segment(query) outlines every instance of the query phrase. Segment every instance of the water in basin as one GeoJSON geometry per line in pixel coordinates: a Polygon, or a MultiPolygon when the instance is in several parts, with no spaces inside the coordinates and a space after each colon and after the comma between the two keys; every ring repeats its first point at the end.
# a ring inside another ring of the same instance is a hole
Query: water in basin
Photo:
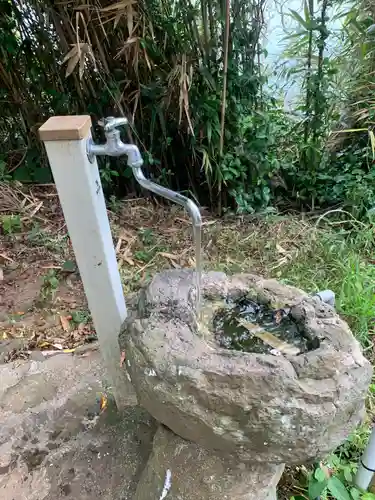
{"type": "Polygon", "coordinates": [[[247,298],[243,298],[236,301],[228,301],[226,307],[217,311],[213,319],[213,326],[216,339],[222,347],[247,352],[280,355],[296,355],[319,347],[319,338],[312,338],[306,334],[298,323],[290,316],[289,311],[284,309],[274,310],[267,306],[259,304],[247,298]]]}

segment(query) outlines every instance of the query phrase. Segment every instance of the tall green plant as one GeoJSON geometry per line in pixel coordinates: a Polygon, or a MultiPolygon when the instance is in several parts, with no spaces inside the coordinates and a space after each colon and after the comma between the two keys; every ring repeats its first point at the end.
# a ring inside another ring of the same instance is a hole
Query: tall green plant
{"type": "Polygon", "coordinates": [[[332,36],[327,21],[334,14],[332,2],[328,0],[305,0],[304,5],[303,15],[291,9],[290,14],[297,26],[297,32],[286,36],[289,45],[283,56],[295,60],[295,65],[286,72],[287,77],[297,77],[300,85],[300,98],[295,110],[301,115],[300,125],[301,133],[299,144],[298,167],[301,174],[294,179],[294,188],[302,202],[309,204],[312,209],[321,202],[317,186],[320,173],[326,168],[328,157],[327,142],[333,122],[336,118],[337,110],[333,80],[338,70],[337,60],[327,54],[327,43],[332,36]]]}
{"type": "Polygon", "coordinates": [[[341,57],[343,65],[346,69],[347,76],[345,101],[346,111],[346,128],[351,128],[372,127],[375,121],[375,93],[373,80],[373,76],[375,68],[375,8],[372,2],[368,0],[355,0],[351,8],[347,13],[344,24],[345,36],[341,57]]]}
{"type": "MultiPolygon", "coordinates": [[[[96,120],[106,115],[127,115],[132,121],[131,139],[139,143],[152,177],[161,178],[173,188],[192,192],[203,203],[217,209],[221,184],[223,179],[222,159],[229,151],[235,154],[233,141],[245,114],[252,115],[260,106],[262,78],[259,56],[259,40],[264,24],[262,13],[266,0],[228,0],[227,5],[221,0],[187,0],[90,1],[83,3],[77,0],[67,2],[0,0],[0,8],[4,14],[2,18],[0,61],[1,97],[5,101],[0,128],[7,143],[7,170],[20,180],[41,181],[49,175],[47,161],[37,137],[37,127],[51,114],[89,113],[93,116],[95,134],[100,141],[102,132],[96,125],[96,120]],[[225,115],[225,129],[220,128],[220,115],[225,115]],[[222,66],[227,53],[226,76],[222,66]]],[[[101,166],[106,190],[124,194],[137,188],[131,181],[131,174],[120,160],[104,160],[101,166]]],[[[236,205],[226,191],[223,203],[236,205]]]]}
{"type": "MultiPolygon", "coordinates": [[[[375,175],[373,166],[375,161],[375,138],[373,130],[375,115],[375,99],[373,77],[375,66],[375,9],[373,3],[366,0],[354,0],[343,18],[343,38],[340,52],[337,58],[342,76],[340,84],[341,94],[341,108],[340,119],[335,125],[329,144],[331,155],[330,161],[326,172],[326,179],[334,179],[338,181],[332,188],[335,199],[339,201],[357,217],[365,217],[373,221],[373,213],[375,205],[375,175]]],[[[326,189],[330,185],[326,182],[326,189]]]]}

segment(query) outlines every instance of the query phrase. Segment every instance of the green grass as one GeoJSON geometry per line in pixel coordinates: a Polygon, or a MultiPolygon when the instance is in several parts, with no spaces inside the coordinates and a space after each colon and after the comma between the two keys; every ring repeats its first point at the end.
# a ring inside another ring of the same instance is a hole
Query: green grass
{"type": "Polygon", "coordinates": [[[375,267],[372,262],[371,257],[375,249],[372,227],[361,225],[353,230],[337,230],[328,225],[319,229],[313,224],[296,218],[273,217],[258,222],[250,227],[217,227],[216,232],[216,256],[212,255],[206,267],[213,267],[229,272],[252,272],[275,278],[311,293],[326,289],[332,289],[336,295],[336,309],[349,323],[355,335],[365,348],[369,346],[375,323],[375,297],[374,293],[375,279],[375,267]]]}
{"type": "Polygon", "coordinates": [[[355,237],[335,233],[331,231],[321,231],[300,253],[296,259],[290,262],[282,271],[280,276],[284,281],[295,285],[311,292],[328,288],[333,290],[336,294],[336,309],[347,320],[356,336],[366,348],[369,344],[375,317],[375,296],[374,292],[375,278],[375,266],[369,261],[363,239],[363,234],[355,237]]]}
{"type": "Polygon", "coordinates": [[[4,215],[0,217],[0,227],[1,227],[4,234],[9,235],[20,232],[22,229],[22,224],[21,219],[19,215],[4,215]]]}
{"type": "MultiPolygon", "coordinates": [[[[354,334],[366,349],[371,345],[374,331],[375,303],[374,287],[375,283],[375,259],[374,226],[353,219],[342,221],[336,218],[347,214],[337,210],[318,219],[303,219],[299,217],[270,215],[251,219],[231,218],[227,220],[208,219],[203,227],[203,261],[205,270],[221,270],[228,273],[247,272],[275,278],[298,287],[309,293],[331,288],[336,294],[336,309],[348,322],[354,334]]],[[[194,247],[192,239],[191,222],[185,213],[174,208],[156,207],[143,201],[126,205],[127,210],[131,212],[132,229],[127,227],[123,243],[118,255],[125,293],[136,291],[157,272],[173,267],[191,267],[194,263],[194,247]]],[[[123,235],[120,223],[113,223],[112,228],[117,239],[123,235]]]]}
{"type": "MultiPolygon", "coordinates": [[[[347,320],[354,334],[366,349],[367,353],[372,362],[372,336],[374,332],[375,306],[375,267],[372,260],[374,250],[373,227],[360,225],[354,229],[342,230],[333,229],[330,224],[319,229],[309,222],[286,218],[271,218],[253,227],[252,232],[236,234],[232,231],[222,235],[218,241],[225,242],[226,256],[222,254],[220,266],[228,270],[257,271],[301,288],[310,293],[325,289],[332,289],[336,295],[336,308],[340,315],[347,320]]],[[[375,500],[375,496],[370,493],[362,494],[353,487],[353,481],[360,457],[366,445],[370,431],[370,422],[374,414],[374,403],[375,389],[371,385],[368,397],[368,420],[353,433],[325,462],[331,471],[333,479],[325,478],[322,486],[326,485],[319,498],[326,500],[337,498],[330,491],[331,481],[336,481],[333,485],[340,483],[348,495],[339,498],[375,500]]],[[[280,493],[281,500],[317,498],[311,493],[318,484],[316,477],[322,474],[319,463],[313,467],[302,467],[298,471],[290,469],[284,477],[284,487],[280,493]]]]}
{"type": "MultiPolygon", "coordinates": [[[[205,270],[221,270],[231,274],[235,272],[248,272],[275,278],[303,289],[310,293],[325,289],[331,289],[336,293],[336,309],[349,323],[355,335],[365,348],[369,346],[375,323],[375,298],[373,289],[375,282],[375,267],[372,260],[375,250],[373,226],[354,220],[343,223],[339,221],[328,222],[327,217],[318,221],[293,217],[268,216],[247,221],[236,217],[227,221],[211,219],[203,228],[203,261],[205,270]]],[[[173,207],[169,209],[150,206],[144,203],[130,206],[133,231],[127,230],[126,240],[119,254],[120,270],[124,283],[125,293],[133,292],[143,285],[157,272],[174,266],[191,267],[194,260],[194,246],[192,241],[190,221],[184,212],[179,212],[173,207]],[[166,253],[174,257],[173,262],[166,257],[166,253]],[[126,258],[122,259],[123,247],[126,252],[126,258]]],[[[121,236],[121,228],[113,223],[114,232],[121,236]]]]}
{"type": "MultiPolygon", "coordinates": [[[[249,225],[242,222],[231,223],[224,227],[219,224],[208,237],[215,242],[210,255],[206,255],[206,268],[214,268],[230,272],[245,272],[258,273],[298,287],[310,293],[325,289],[332,289],[336,295],[336,310],[349,324],[353,332],[365,349],[365,353],[373,363],[372,337],[374,333],[375,305],[375,268],[373,258],[375,248],[373,227],[358,223],[355,227],[337,228],[336,224],[326,224],[317,228],[313,221],[303,221],[297,218],[285,217],[270,217],[249,225]]],[[[328,466],[334,479],[330,481],[326,478],[326,486],[320,494],[320,500],[331,500],[336,497],[330,491],[339,482],[346,491],[340,499],[375,500],[375,495],[356,491],[352,482],[357,468],[359,459],[367,443],[371,427],[370,423],[375,413],[375,389],[372,384],[368,393],[367,420],[329,457],[324,462],[324,466],[328,466]]],[[[288,469],[279,488],[279,500],[311,500],[311,487],[316,486],[320,465],[288,469]]]]}
{"type": "Polygon", "coordinates": [[[87,310],[76,310],[71,312],[72,319],[73,323],[77,326],[81,324],[86,324],[91,321],[91,315],[89,311],[87,310]]]}
{"type": "Polygon", "coordinates": [[[65,233],[63,236],[49,232],[42,228],[39,223],[34,223],[27,235],[27,239],[30,244],[35,247],[43,247],[48,250],[54,253],[63,254],[67,249],[68,242],[67,240],[67,236],[65,233]]]}

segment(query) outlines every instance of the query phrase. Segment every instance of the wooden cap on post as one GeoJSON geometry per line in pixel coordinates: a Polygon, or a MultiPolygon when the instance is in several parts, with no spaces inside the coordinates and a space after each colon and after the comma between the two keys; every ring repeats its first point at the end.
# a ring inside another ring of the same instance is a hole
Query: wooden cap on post
{"type": "Polygon", "coordinates": [[[39,129],[39,136],[42,141],[53,141],[76,140],[81,140],[87,137],[88,134],[91,127],[91,119],[89,115],[78,115],[74,116],[55,116],[48,119],[39,129]]]}

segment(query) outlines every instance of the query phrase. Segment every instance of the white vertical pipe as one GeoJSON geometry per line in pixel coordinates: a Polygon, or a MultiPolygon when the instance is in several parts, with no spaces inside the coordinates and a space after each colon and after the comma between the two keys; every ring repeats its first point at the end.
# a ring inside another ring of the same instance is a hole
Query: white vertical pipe
{"type": "Polygon", "coordinates": [[[358,470],[355,479],[355,485],[359,488],[366,491],[368,488],[374,475],[375,467],[375,428],[373,428],[370,437],[369,441],[365,450],[361,458],[358,470]]]}
{"type": "Polygon", "coordinates": [[[329,290],[325,290],[315,293],[315,295],[313,295],[319,297],[321,301],[330,305],[334,307],[335,305],[335,294],[333,291],[329,290]]]}
{"type": "Polygon", "coordinates": [[[118,408],[125,406],[129,397],[129,383],[124,376],[124,371],[120,367],[120,354],[118,340],[120,328],[127,315],[122,286],[117,264],[103,192],[96,160],[90,164],[86,152],[86,143],[91,134],[91,120],[89,116],[51,117],[40,129],[40,137],[44,142],[62,208],[94,324],[98,337],[100,349],[111,384],[118,408]]]}

